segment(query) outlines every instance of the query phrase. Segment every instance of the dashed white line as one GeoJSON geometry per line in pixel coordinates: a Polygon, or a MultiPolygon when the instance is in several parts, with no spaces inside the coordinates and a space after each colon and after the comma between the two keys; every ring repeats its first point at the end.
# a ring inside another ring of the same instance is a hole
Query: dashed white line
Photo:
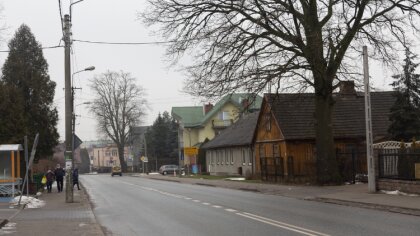
{"type": "Polygon", "coordinates": [[[291,231],[299,233],[304,235],[315,236],[328,236],[330,235],[326,234],[308,229],[301,227],[293,225],[278,221],[267,218],[249,213],[245,212],[238,212],[237,215],[241,216],[258,221],[264,223],[281,228],[291,231]]]}
{"type": "Polygon", "coordinates": [[[237,212],[237,210],[233,209],[226,208],[225,211],[230,212],[237,212]]]}
{"type": "Polygon", "coordinates": [[[171,197],[178,198],[182,198],[186,200],[191,200],[197,203],[201,202],[203,205],[210,205],[215,208],[219,209],[222,208],[228,212],[234,213],[239,216],[240,216],[260,222],[291,231],[305,235],[312,236],[330,236],[326,234],[308,229],[278,221],[267,218],[249,213],[245,212],[241,212],[237,210],[228,208],[224,208],[218,205],[213,205],[207,202],[202,202],[200,200],[191,198],[181,195],[174,194],[158,190],[153,188],[141,186],[134,184],[122,181],[124,183],[128,185],[140,187],[141,189],[155,192],[171,197]]]}

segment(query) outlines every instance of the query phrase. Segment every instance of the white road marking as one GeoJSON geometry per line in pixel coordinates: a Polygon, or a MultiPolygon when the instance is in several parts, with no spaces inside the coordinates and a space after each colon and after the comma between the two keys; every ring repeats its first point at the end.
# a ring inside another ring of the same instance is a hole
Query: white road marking
{"type": "Polygon", "coordinates": [[[226,208],[225,211],[230,212],[237,212],[237,210],[226,208]]]}
{"type": "MultiPolygon", "coordinates": [[[[238,212],[237,210],[228,208],[224,208],[225,211],[234,213],[239,216],[240,216],[260,222],[291,231],[310,236],[330,236],[326,234],[308,229],[278,221],[246,212],[238,212]]],[[[193,199],[182,195],[173,194],[156,189],[148,187],[141,186],[127,182],[121,181],[123,183],[131,186],[135,186],[140,188],[144,190],[156,192],[163,195],[176,198],[182,198],[186,200],[191,200],[198,203],[202,201],[197,199],[193,199]]],[[[216,205],[211,206],[218,209],[222,208],[222,206],[216,205]]],[[[206,202],[202,202],[203,205],[210,205],[212,204],[206,202]]]]}
{"type": "Polygon", "coordinates": [[[249,213],[245,212],[241,212],[243,213],[235,213],[238,215],[251,219],[268,224],[281,228],[306,235],[315,236],[328,236],[330,235],[326,234],[308,229],[301,227],[293,225],[278,221],[267,218],[249,213]]]}

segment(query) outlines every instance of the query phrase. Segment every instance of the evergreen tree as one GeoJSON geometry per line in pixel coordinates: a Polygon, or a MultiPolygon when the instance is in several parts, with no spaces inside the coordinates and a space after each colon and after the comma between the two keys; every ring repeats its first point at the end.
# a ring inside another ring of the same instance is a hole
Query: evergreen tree
{"type": "Polygon", "coordinates": [[[3,84],[0,80],[0,139],[0,143],[7,143],[11,144],[15,143],[19,143],[24,135],[24,119],[23,115],[24,111],[23,106],[23,100],[16,88],[3,84]]]}
{"type": "MultiPolygon", "coordinates": [[[[42,49],[41,45],[37,42],[29,27],[23,24],[19,28],[16,32],[13,39],[8,44],[10,51],[2,69],[3,75],[1,79],[2,83],[15,91],[16,96],[20,96],[21,100],[15,105],[23,107],[22,118],[22,123],[23,133],[18,132],[14,134],[14,139],[23,143],[23,135],[28,135],[29,145],[31,146],[36,133],[40,134],[37,150],[37,158],[52,155],[53,149],[58,143],[59,136],[56,128],[58,119],[57,109],[53,105],[56,83],[50,80],[48,73],[48,65],[43,55],[42,49]]],[[[19,116],[22,114],[14,113],[20,111],[10,111],[10,113],[19,116]]]]}
{"type": "Polygon", "coordinates": [[[173,119],[166,110],[163,114],[159,114],[153,124],[148,130],[146,134],[147,146],[149,158],[150,157],[153,159],[158,158],[159,165],[168,164],[175,164],[178,159],[178,144],[177,129],[177,125],[174,119],[173,119]],[[161,163],[159,161],[165,159],[165,163],[161,163]]]}
{"type": "Polygon", "coordinates": [[[406,54],[405,63],[402,74],[394,75],[393,77],[395,81],[391,84],[394,88],[396,100],[394,104],[391,108],[391,112],[390,119],[391,123],[388,131],[394,139],[408,141],[414,138],[418,138],[420,135],[420,74],[416,74],[415,71],[419,64],[412,61],[417,57],[407,49],[406,54]]]}

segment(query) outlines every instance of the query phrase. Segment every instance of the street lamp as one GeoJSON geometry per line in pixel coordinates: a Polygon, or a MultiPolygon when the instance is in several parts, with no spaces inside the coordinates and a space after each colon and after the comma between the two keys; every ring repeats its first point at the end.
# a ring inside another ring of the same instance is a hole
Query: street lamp
{"type": "MultiPolygon", "coordinates": [[[[71,109],[72,115],[72,127],[71,148],[71,171],[68,178],[67,179],[66,187],[69,189],[69,193],[72,195],[71,199],[73,199],[73,181],[72,176],[74,169],[74,161],[75,141],[75,130],[76,116],[74,110],[74,95],[73,78],[75,74],[86,71],[92,71],[96,69],[93,65],[82,70],[77,71],[73,73],[72,74],[71,78],[72,86],[72,92],[71,103],[72,105],[71,109]]],[[[88,102],[84,102],[86,103],[79,104],[77,105],[87,104],[91,104],[88,102]]]]}

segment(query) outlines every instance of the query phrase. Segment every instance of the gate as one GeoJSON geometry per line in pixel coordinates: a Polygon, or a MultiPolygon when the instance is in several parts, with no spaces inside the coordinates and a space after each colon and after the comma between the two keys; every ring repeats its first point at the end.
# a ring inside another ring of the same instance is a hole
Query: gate
{"type": "Polygon", "coordinates": [[[261,159],[260,157],[261,175],[261,179],[264,181],[276,182],[283,178],[284,176],[284,169],[283,158],[281,157],[262,157],[261,159]]]}
{"type": "Polygon", "coordinates": [[[355,149],[353,149],[348,152],[337,152],[336,155],[340,174],[344,182],[353,183],[353,185],[356,181],[367,182],[367,165],[366,152],[358,151],[355,149]]]}

